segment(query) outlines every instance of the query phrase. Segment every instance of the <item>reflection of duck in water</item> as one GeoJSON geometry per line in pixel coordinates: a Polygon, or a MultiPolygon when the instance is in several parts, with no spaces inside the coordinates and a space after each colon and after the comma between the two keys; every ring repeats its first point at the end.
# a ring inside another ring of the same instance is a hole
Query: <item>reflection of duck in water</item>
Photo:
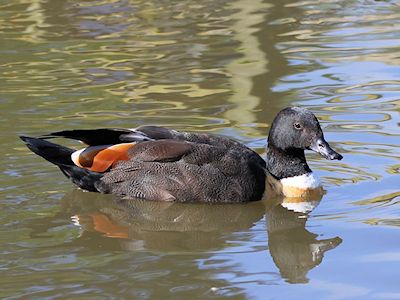
{"type": "Polygon", "coordinates": [[[75,191],[64,197],[63,202],[64,209],[72,218],[75,224],[81,226],[83,230],[82,235],[89,235],[93,232],[98,232],[109,238],[117,238],[122,248],[129,250],[141,250],[174,251],[219,249],[226,244],[226,236],[233,232],[250,229],[264,214],[265,210],[262,202],[255,202],[244,205],[232,204],[215,205],[201,204],[185,204],[170,202],[162,202],[146,201],[138,199],[121,199],[110,198],[110,196],[75,191]]]}
{"type": "Polygon", "coordinates": [[[318,240],[318,235],[309,231],[305,228],[308,215],[319,203],[321,198],[313,198],[306,200],[303,198],[285,198],[270,205],[267,209],[266,215],[267,217],[268,242],[270,253],[277,267],[279,268],[281,276],[291,283],[304,283],[308,282],[307,275],[308,271],[320,264],[326,251],[336,248],[343,240],[338,237],[318,240]]]}
{"type": "Polygon", "coordinates": [[[306,201],[298,198],[275,199],[238,205],[234,204],[215,205],[170,203],[139,200],[118,199],[105,195],[84,192],[77,190],[65,196],[61,202],[63,209],[57,215],[32,221],[29,227],[33,229],[32,236],[42,236],[44,232],[49,231],[49,225],[59,226],[65,220],[72,217],[73,222],[81,228],[80,236],[68,243],[90,249],[99,247],[103,249],[137,251],[184,252],[203,252],[207,255],[208,251],[219,250],[232,246],[227,240],[232,241],[232,234],[239,232],[247,232],[266,215],[268,238],[268,249],[283,278],[292,283],[298,283],[307,282],[307,272],[321,263],[325,252],[338,246],[342,240],[338,237],[318,240],[318,235],[308,231],[305,227],[308,213],[318,204],[320,199],[306,201]]]}
{"type": "Polygon", "coordinates": [[[307,272],[321,263],[325,252],[338,246],[342,240],[338,237],[318,240],[318,235],[311,232],[305,228],[308,214],[318,205],[321,198],[317,198],[306,200],[300,198],[268,199],[267,203],[261,202],[254,202],[243,205],[227,204],[220,206],[201,204],[188,204],[143,201],[144,200],[111,200],[109,196],[105,196],[74,191],[63,199],[63,204],[69,215],[74,214],[73,219],[76,225],[82,226],[84,236],[93,232],[98,232],[114,241],[114,247],[117,242],[114,238],[118,238],[118,243],[123,249],[134,251],[142,250],[163,251],[204,251],[223,248],[226,244],[226,237],[231,233],[250,229],[266,213],[269,250],[274,262],[279,269],[282,277],[293,283],[307,282],[307,272]]]}
{"type": "Polygon", "coordinates": [[[32,151],[58,166],[66,176],[82,189],[105,193],[109,193],[128,198],[138,198],[148,200],[187,202],[210,202],[214,203],[233,202],[243,202],[260,200],[265,190],[265,180],[266,176],[270,192],[288,197],[302,197],[322,192],[319,182],[314,176],[306,161],[304,150],[309,149],[319,153],[328,159],[339,159],[343,157],[334,151],[325,140],[317,118],[308,110],[292,106],[279,112],[272,124],[268,139],[266,162],[256,153],[241,143],[219,135],[180,132],[158,126],[143,126],[136,129],[113,129],[77,130],[56,132],[39,138],[20,137],[32,151]],[[77,151],[48,141],[45,139],[63,137],[84,141],[89,147],[77,151]]]}

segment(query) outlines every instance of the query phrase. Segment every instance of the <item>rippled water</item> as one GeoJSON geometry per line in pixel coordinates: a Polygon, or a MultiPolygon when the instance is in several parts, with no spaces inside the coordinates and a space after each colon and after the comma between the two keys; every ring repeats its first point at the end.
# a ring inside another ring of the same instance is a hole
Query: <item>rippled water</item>
{"type": "Polygon", "coordinates": [[[101,1],[17,0],[0,2],[0,101],[2,109],[0,138],[4,149],[1,165],[0,297],[8,299],[30,298],[181,299],[195,298],[286,299],[313,297],[317,299],[400,299],[399,279],[400,257],[399,236],[400,158],[400,79],[400,7],[398,1],[262,0],[218,1],[155,1],[105,0],[101,1]],[[274,115],[287,104],[310,108],[321,119],[327,140],[346,157],[340,162],[329,162],[311,152],[308,156],[312,169],[321,177],[327,192],[320,202],[308,203],[308,213],[294,211],[300,204],[265,199],[257,203],[219,206],[152,203],[137,201],[121,202],[111,196],[83,192],[75,189],[56,168],[30,153],[15,136],[22,133],[33,135],[69,128],[132,127],[144,124],[160,124],[186,130],[209,131],[232,137],[263,153],[267,131],[274,115]]]}

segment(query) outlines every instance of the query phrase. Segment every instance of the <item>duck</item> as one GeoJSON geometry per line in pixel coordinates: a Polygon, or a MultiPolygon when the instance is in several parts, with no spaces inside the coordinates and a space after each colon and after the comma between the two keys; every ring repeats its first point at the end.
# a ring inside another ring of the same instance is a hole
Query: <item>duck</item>
{"type": "Polygon", "coordinates": [[[265,160],[257,153],[243,144],[230,138],[214,134],[179,131],[159,126],[146,125],[131,129],[110,128],[69,130],[59,131],[36,137],[21,135],[21,139],[31,151],[58,167],[64,175],[82,190],[115,195],[122,198],[132,198],[157,201],[221,203],[239,203],[262,200],[267,186],[274,194],[289,197],[304,197],[321,190],[321,184],[308,166],[304,151],[311,150],[319,153],[328,160],[342,159],[342,155],[333,150],[325,140],[320,124],[314,114],[305,108],[295,107],[287,107],[279,112],[273,121],[269,133],[265,160]],[[87,146],[77,150],[49,141],[56,138],[76,139],[87,146]]]}

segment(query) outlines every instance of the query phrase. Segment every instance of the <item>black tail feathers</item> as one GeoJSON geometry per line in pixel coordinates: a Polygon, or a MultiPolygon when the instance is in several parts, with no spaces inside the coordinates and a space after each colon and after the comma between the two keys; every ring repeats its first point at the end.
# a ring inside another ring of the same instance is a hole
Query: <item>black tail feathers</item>
{"type": "Polygon", "coordinates": [[[25,143],[30,150],[50,162],[58,166],[65,175],[72,180],[72,182],[81,188],[90,191],[99,191],[96,187],[100,184],[100,180],[103,174],[95,172],[76,166],[71,159],[71,155],[75,150],[67,147],[52,143],[43,139],[24,136],[20,136],[21,140],[25,143]]]}
{"type": "Polygon", "coordinates": [[[35,138],[26,136],[20,136],[21,139],[27,146],[31,151],[47,160],[48,161],[59,166],[62,165],[73,165],[72,158],[71,160],[71,155],[75,150],[56,144],[50,142],[39,138],[35,138]]]}

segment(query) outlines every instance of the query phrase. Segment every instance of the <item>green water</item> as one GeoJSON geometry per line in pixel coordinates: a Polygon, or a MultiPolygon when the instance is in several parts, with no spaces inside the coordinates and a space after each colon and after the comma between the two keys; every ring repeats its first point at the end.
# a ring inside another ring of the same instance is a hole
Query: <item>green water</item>
{"type": "Polygon", "coordinates": [[[400,99],[400,7],[398,1],[347,1],[243,0],[235,1],[31,0],[1,1],[0,6],[0,138],[3,149],[1,164],[0,239],[0,298],[11,299],[304,299],[400,299],[399,274],[400,264],[399,219],[400,181],[400,99]],[[17,138],[17,134],[35,135],[63,129],[109,127],[134,127],[146,124],[164,125],[184,130],[219,133],[239,140],[262,154],[268,129],[275,114],[288,104],[310,108],[320,119],[327,139],[345,158],[341,161],[327,161],[313,153],[307,154],[311,167],[321,179],[327,193],[310,213],[296,212],[268,199],[252,204],[219,206],[152,203],[137,201],[121,202],[111,196],[79,191],[53,166],[31,153],[17,138]]]}

